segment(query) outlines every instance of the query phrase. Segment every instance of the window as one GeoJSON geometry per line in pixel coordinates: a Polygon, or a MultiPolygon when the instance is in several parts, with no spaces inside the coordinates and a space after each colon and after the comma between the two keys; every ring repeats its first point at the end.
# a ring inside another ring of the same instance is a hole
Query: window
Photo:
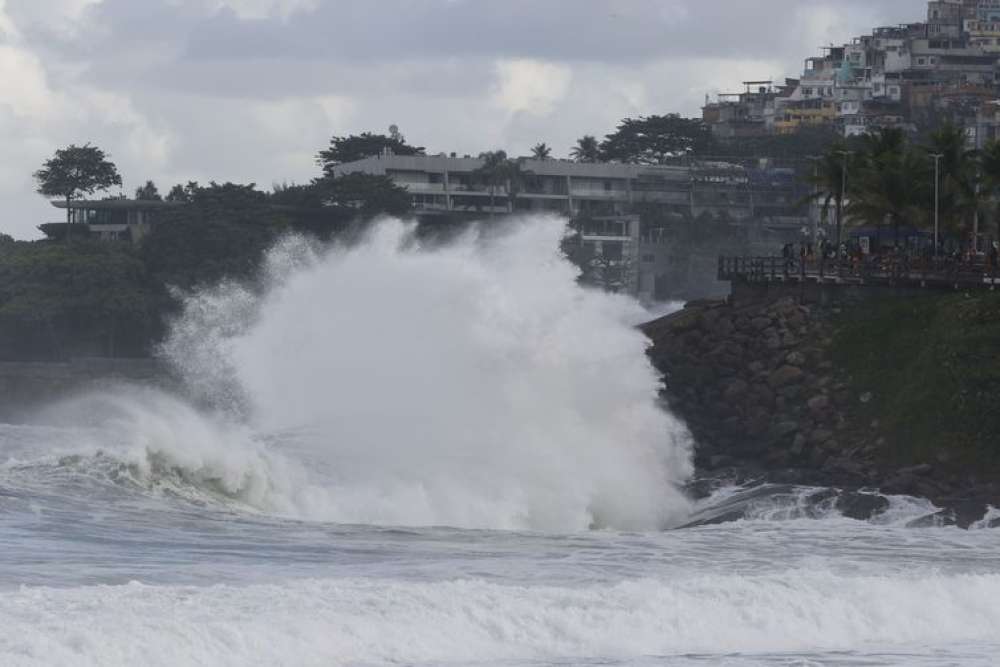
{"type": "Polygon", "coordinates": [[[651,254],[646,254],[642,255],[642,262],[645,263],[654,263],[655,261],[655,255],[651,254]]]}

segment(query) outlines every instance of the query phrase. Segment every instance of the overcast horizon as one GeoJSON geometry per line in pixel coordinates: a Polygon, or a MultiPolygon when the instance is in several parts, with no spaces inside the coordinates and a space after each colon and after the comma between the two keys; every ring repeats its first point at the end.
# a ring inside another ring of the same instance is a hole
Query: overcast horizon
{"type": "Polygon", "coordinates": [[[433,152],[477,153],[499,147],[518,155],[544,140],[563,158],[580,135],[607,135],[623,117],[676,112],[698,116],[706,95],[741,89],[740,81],[800,76],[804,59],[818,53],[820,45],[844,42],[875,27],[925,19],[926,0],[769,0],[766,14],[743,0],[722,0],[713,4],[688,0],[554,0],[543,4],[522,0],[494,3],[464,0],[83,0],[0,0],[0,136],[5,150],[0,166],[0,195],[9,211],[0,231],[21,238],[38,238],[37,225],[61,217],[35,190],[31,174],[59,147],[90,142],[107,151],[123,173],[125,194],[152,178],[164,193],[175,183],[188,181],[255,182],[264,190],[279,182],[307,182],[319,173],[313,157],[333,136],[368,131],[383,132],[396,123],[410,142],[433,152]]]}

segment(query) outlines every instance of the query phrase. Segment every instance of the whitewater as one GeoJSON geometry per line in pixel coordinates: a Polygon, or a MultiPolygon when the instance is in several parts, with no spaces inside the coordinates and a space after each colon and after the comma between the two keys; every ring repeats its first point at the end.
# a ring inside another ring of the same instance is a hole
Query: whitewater
{"type": "Polygon", "coordinates": [[[330,248],[289,237],[272,250],[259,282],[219,284],[187,295],[160,353],[180,378],[173,387],[116,386],[45,406],[11,424],[0,424],[0,665],[992,665],[1000,663],[1000,538],[998,510],[968,531],[935,524],[935,508],[922,499],[891,497],[889,511],[865,523],[843,517],[812,488],[721,489],[698,501],[684,490],[694,473],[691,435],[658,399],[661,380],[644,354],[648,343],[635,326],[651,316],[630,298],[582,288],[560,250],[564,221],[537,217],[500,225],[485,223],[447,241],[422,238],[411,224],[384,219],[360,242],[330,248]],[[714,526],[695,520],[736,509],[742,519],[714,526]]]}

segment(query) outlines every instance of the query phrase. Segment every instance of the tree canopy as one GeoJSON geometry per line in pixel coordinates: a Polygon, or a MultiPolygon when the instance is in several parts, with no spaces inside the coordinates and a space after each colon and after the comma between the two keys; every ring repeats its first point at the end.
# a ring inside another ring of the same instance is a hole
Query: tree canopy
{"type": "Polygon", "coordinates": [[[343,207],[355,210],[363,217],[370,217],[381,214],[403,216],[411,211],[411,196],[407,190],[399,186],[389,177],[356,172],[349,174],[345,174],[335,178],[329,177],[317,180],[314,185],[322,202],[328,205],[343,207]]]}
{"type": "Polygon", "coordinates": [[[532,158],[540,160],[546,160],[551,158],[552,149],[545,143],[543,142],[535,145],[532,149],[532,158]]]}
{"type": "Polygon", "coordinates": [[[0,359],[55,359],[73,356],[120,355],[140,355],[145,353],[157,326],[155,290],[142,263],[129,244],[82,241],[70,245],[46,243],[15,243],[0,251],[0,359]]]}
{"type": "Polygon", "coordinates": [[[577,140],[577,144],[571,149],[570,154],[571,158],[578,162],[591,163],[600,161],[601,157],[600,145],[596,138],[592,135],[586,135],[577,140]]]}
{"type": "Polygon", "coordinates": [[[711,133],[707,124],[700,119],[685,118],[676,113],[662,116],[655,116],[622,119],[614,133],[608,135],[600,145],[601,158],[606,161],[641,164],[663,164],[670,159],[696,153],[704,153],[711,145],[711,133]]]}
{"type": "Polygon", "coordinates": [[[64,199],[67,203],[67,223],[72,217],[69,202],[78,197],[105,190],[115,185],[121,185],[122,181],[116,166],[101,149],[87,144],[83,146],[72,145],[56,151],[53,157],[47,160],[39,170],[34,173],[38,193],[47,197],[64,199]]]}
{"type": "Polygon", "coordinates": [[[390,136],[366,132],[359,135],[337,136],[332,137],[329,147],[319,152],[317,156],[317,163],[322,167],[325,174],[329,176],[335,166],[379,155],[388,149],[397,155],[423,155],[426,150],[422,147],[418,147],[407,144],[405,138],[400,135],[390,136]]]}
{"type": "Polygon", "coordinates": [[[189,205],[166,211],[143,241],[140,254],[152,276],[160,283],[186,288],[216,282],[226,277],[241,279],[253,275],[267,249],[289,224],[288,217],[270,207],[267,194],[256,189],[254,184],[245,185],[229,183],[219,184],[212,182],[206,188],[191,184],[189,205]]]}
{"type": "Polygon", "coordinates": [[[135,196],[136,200],[145,201],[162,201],[162,198],[154,182],[149,180],[143,185],[136,189],[135,196]]]}

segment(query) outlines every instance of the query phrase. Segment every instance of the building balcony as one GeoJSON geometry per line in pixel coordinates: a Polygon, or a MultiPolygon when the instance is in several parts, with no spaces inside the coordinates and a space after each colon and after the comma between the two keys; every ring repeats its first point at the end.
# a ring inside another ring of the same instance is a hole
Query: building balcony
{"type": "Polygon", "coordinates": [[[571,190],[571,196],[579,198],[605,199],[618,200],[627,200],[629,197],[629,191],[610,190],[595,188],[585,188],[573,187],[571,190]]]}
{"type": "Polygon", "coordinates": [[[398,183],[400,186],[405,188],[411,192],[418,193],[441,193],[445,192],[445,183],[428,183],[398,183]]]}

